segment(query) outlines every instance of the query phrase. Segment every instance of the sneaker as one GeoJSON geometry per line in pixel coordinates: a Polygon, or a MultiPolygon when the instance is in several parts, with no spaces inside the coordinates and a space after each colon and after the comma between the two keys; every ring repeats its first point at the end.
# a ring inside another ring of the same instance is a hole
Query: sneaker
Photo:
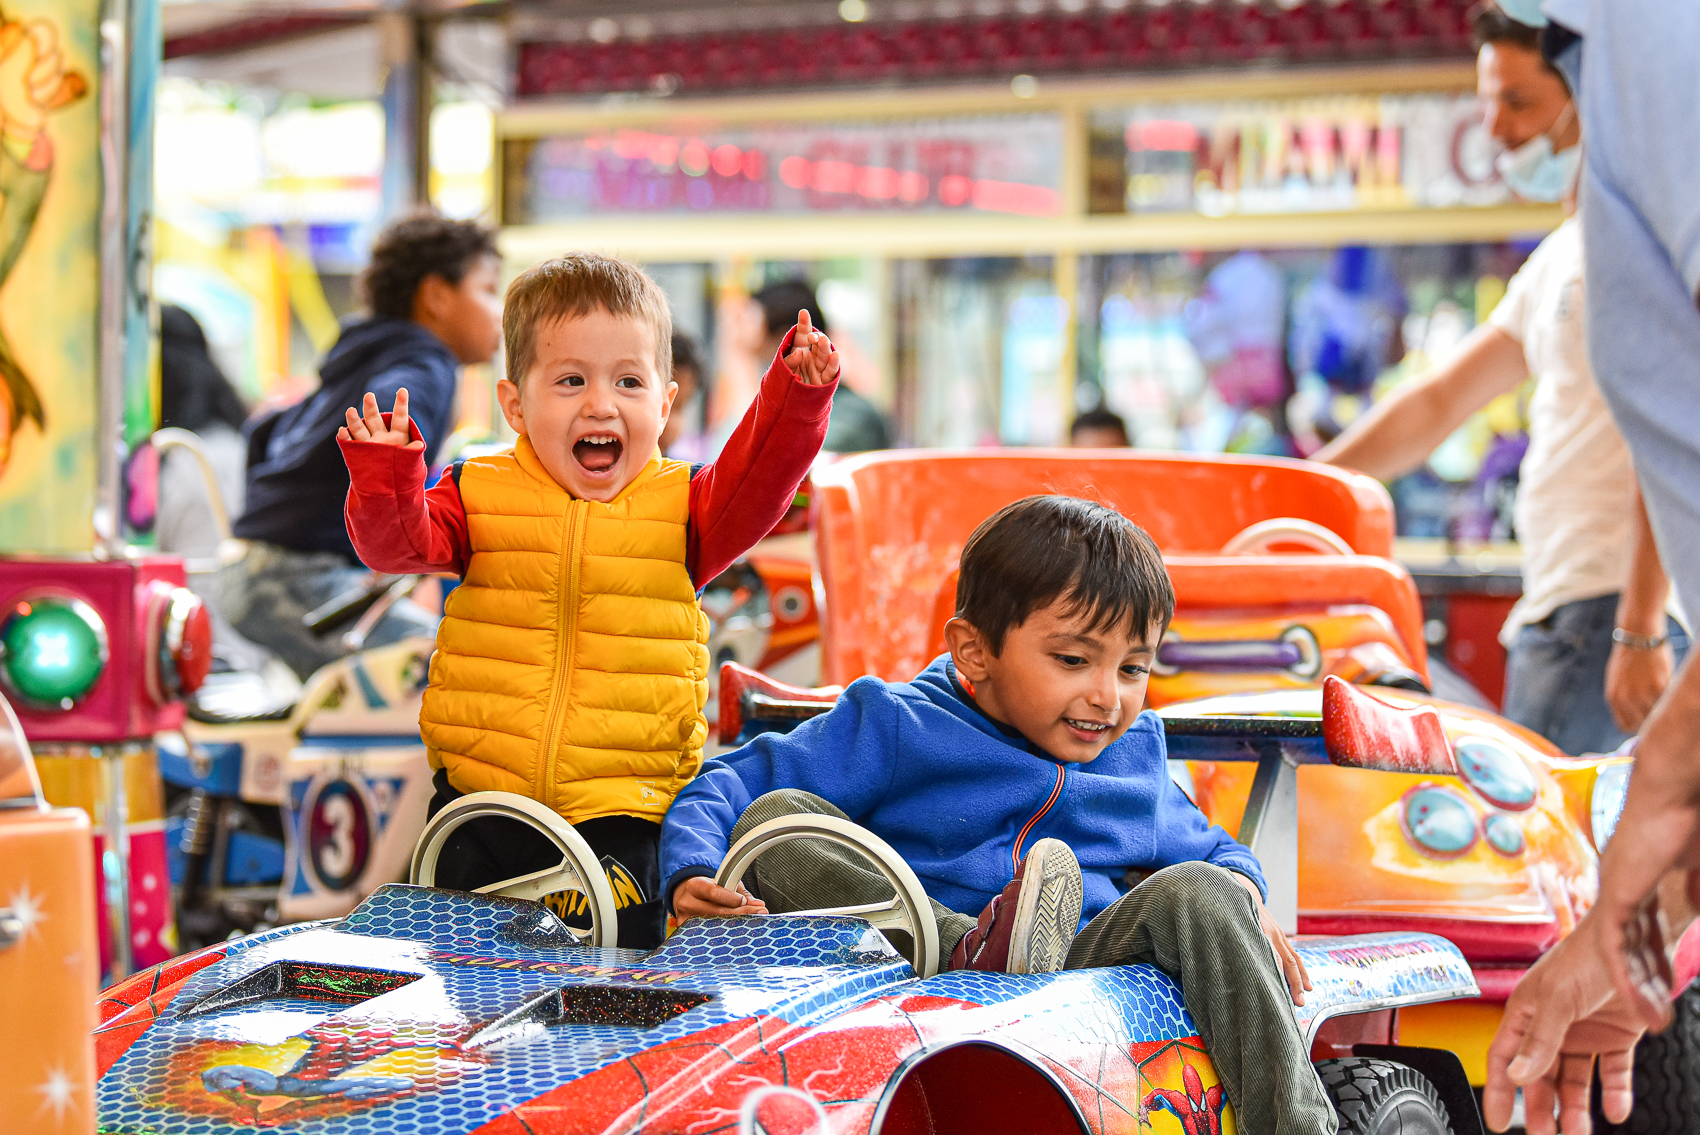
{"type": "Polygon", "coordinates": [[[958,942],[945,968],[1014,973],[1051,972],[1062,968],[1078,927],[1083,901],[1083,879],[1072,849],[1059,840],[1046,838],[1035,843],[1015,877],[981,912],[976,927],[958,942]]]}

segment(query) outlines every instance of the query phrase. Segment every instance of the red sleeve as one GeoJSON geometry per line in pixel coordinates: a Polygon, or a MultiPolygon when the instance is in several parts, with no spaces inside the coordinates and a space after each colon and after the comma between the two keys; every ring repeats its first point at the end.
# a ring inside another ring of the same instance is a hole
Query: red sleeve
{"type": "MultiPolygon", "coordinates": [[[[449,470],[427,491],[424,486],[426,471],[422,450],[357,441],[338,440],[350,474],[350,487],[345,506],[345,525],[361,561],[374,570],[391,574],[444,572],[463,575],[470,553],[467,523],[457,484],[449,470]]],[[[416,424],[409,422],[414,440],[422,438],[416,424]]]]}
{"type": "Polygon", "coordinates": [[[799,380],[783,362],[792,342],[793,330],[782,343],[756,397],[716,460],[701,470],[691,483],[688,561],[694,585],[704,586],[774,528],[792,503],[824,440],[837,381],[816,387],[799,380]]]}

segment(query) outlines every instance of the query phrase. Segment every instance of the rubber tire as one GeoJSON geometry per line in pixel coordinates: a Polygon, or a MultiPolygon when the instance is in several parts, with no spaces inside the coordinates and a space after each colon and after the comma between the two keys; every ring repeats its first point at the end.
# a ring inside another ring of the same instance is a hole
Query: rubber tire
{"type": "Polygon", "coordinates": [[[1592,1105],[1594,1130],[1602,1135],[1686,1135],[1700,1131],[1700,982],[1694,983],[1673,1003],[1674,1021],[1664,1033],[1644,1035],[1637,1045],[1634,1060],[1634,1107],[1629,1120],[1622,1124],[1607,1123],[1600,1104],[1598,1080],[1596,1076],[1592,1105]]]}
{"type": "Polygon", "coordinates": [[[1449,1114],[1432,1082],[1414,1068],[1391,1061],[1362,1057],[1317,1061],[1314,1067],[1339,1117],[1339,1135],[1453,1135],[1449,1114]]]}

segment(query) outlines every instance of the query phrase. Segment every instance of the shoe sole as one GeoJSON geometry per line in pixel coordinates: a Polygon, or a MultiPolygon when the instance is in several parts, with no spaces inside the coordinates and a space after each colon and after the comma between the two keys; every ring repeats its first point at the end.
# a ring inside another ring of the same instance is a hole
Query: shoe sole
{"type": "Polygon", "coordinates": [[[1012,930],[1007,973],[1048,973],[1061,969],[1078,928],[1083,904],[1083,883],[1078,863],[1071,849],[1059,840],[1045,839],[1034,844],[1027,857],[1012,930]]]}

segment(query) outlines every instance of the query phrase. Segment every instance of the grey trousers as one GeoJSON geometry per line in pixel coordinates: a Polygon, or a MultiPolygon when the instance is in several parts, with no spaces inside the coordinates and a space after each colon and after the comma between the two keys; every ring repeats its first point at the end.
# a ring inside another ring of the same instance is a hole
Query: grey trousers
{"type": "MultiPolygon", "coordinates": [[[[1336,1135],[1337,1117],[1315,1073],[1294,1020],[1290,995],[1270,944],[1261,931],[1252,897],[1227,869],[1192,861],[1157,871],[1090,921],[1075,939],[1065,964],[1068,970],[1150,963],[1177,981],[1245,1135],[1336,1135]]],[[[856,855],[832,845],[803,840],[781,845],[760,857],[748,873],[745,884],[775,913],[882,901],[892,896],[889,883],[856,855]]],[[[743,812],[731,836],[734,843],[757,824],[785,815],[810,813],[845,816],[840,810],[817,796],[796,790],[778,790],[758,798],[743,812]]],[[[976,916],[955,912],[932,900],[943,957],[975,924],[976,916]]],[[[906,954],[910,943],[893,941],[906,954]]]]}
{"type": "MultiPolygon", "coordinates": [[[[798,840],[776,846],[760,856],[746,873],[745,886],[775,914],[831,906],[865,905],[890,899],[894,891],[883,875],[854,853],[824,841],[798,840]]],[[[753,800],[740,817],[730,836],[733,845],[758,824],[784,816],[808,813],[849,818],[825,799],[800,790],[780,789],[753,800]]],[[[963,915],[929,898],[938,931],[940,958],[947,958],[961,938],[976,926],[977,915],[963,915]]],[[[894,947],[913,961],[913,944],[902,931],[890,934],[894,947]]]]}

